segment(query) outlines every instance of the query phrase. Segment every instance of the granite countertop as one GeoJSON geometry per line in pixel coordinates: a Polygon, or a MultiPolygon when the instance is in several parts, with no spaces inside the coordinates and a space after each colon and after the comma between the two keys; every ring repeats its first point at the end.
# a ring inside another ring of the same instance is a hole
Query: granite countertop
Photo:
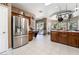
{"type": "Polygon", "coordinates": [[[79,31],[75,31],[69,30],[71,31],[59,30],[50,30],[53,31],[64,32],[75,32],[79,33],[79,31]]]}

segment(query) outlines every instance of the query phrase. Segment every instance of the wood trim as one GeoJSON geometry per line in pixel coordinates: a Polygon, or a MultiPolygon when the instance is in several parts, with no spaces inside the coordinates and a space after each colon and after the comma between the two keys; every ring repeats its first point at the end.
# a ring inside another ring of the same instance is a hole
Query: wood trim
{"type": "Polygon", "coordinates": [[[12,47],[11,38],[11,4],[9,2],[8,6],[8,10],[9,8],[8,13],[8,48],[11,48],[12,47]]]}

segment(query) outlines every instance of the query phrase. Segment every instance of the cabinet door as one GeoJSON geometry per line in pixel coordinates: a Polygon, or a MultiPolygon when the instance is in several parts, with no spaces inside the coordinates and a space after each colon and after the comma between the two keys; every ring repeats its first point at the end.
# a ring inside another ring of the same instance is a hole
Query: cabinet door
{"type": "Polygon", "coordinates": [[[51,35],[51,40],[57,42],[58,42],[58,32],[52,32],[51,35]]]}
{"type": "Polygon", "coordinates": [[[68,44],[71,46],[77,47],[77,40],[78,38],[75,34],[77,33],[72,33],[74,34],[69,34],[68,44]]]}
{"type": "Polygon", "coordinates": [[[79,49],[79,37],[77,40],[77,46],[79,49]]]}
{"type": "Polygon", "coordinates": [[[31,32],[29,32],[29,41],[32,41],[33,37],[33,33],[31,32]]]}
{"type": "Polygon", "coordinates": [[[0,52],[4,52],[4,51],[8,50],[8,8],[1,6],[0,7],[0,52]]]}
{"type": "Polygon", "coordinates": [[[70,37],[68,42],[69,44],[70,45],[76,47],[77,47],[77,41],[73,36],[72,38],[70,37]]]}
{"type": "Polygon", "coordinates": [[[59,42],[65,44],[67,44],[68,40],[68,38],[66,37],[68,37],[67,33],[61,32],[63,33],[59,33],[59,42]]]}

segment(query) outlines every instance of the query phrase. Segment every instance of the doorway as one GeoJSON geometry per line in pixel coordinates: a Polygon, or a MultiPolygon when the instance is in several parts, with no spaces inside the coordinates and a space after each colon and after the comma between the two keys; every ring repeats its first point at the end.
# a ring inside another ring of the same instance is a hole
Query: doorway
{"type": "Polygon", "coordinates": [[[44,17],[43,19],[37,20],[36,21],[36,30],[37,30],[39,35],[46,35],[46,19],[44,17]]]}
{"type": "Polygon", "coordinates": [[[3,6],[0,6],[0,53],[1,53],[8,50],[8,8],[3,6]]]}

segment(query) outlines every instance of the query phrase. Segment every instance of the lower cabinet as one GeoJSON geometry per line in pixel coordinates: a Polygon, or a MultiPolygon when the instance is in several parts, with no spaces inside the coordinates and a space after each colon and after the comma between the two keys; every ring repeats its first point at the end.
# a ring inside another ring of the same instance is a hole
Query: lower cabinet
{"type": "Polygon", "coordinates": [[[69,33],[68,40],[68,45],[75,47],[78,47],[79,46],[78,42],[79,44],[78,40],[79,42],[79,37],[78,39],[79,34],[75,33],[69,33]]]}
{"type": "Polygon", "coordinates": [[[32,41],[33,39],[33,32],[31,31],[29,31],[29,41],[32,41]]]}
{"type": "Polygon", "coordinates": [[[79,49],[79,39],[77,39],[77,46],[79,49]]]}
{"type": "Polygon", "coordinates": [[[68,45],[72,46],[77,47],[77,40],[72,38],[69,38],[68,43],[68,45]]]}
{"type": "Polygon", "coordinates": [[[60,32],[54,31],[56,32],[52,31],[51,34],[51,41],[57,42],[71,46],[75,47],[79,47],[79,33],[75,32],[60,32]]]}
{"type": "Polygon", "coordinates": [[[58,41],[58,32],[51,32],[51,41],[59,42],[58,41]]]}
{"type": "Polygon", "coordinates": [[[59,34],[58,39],[59,37],[59,42],[64,44],[68,44],[68,39],[67,35],[68,37],[67,33],[63,32],[59,32],[59,34]]]}

